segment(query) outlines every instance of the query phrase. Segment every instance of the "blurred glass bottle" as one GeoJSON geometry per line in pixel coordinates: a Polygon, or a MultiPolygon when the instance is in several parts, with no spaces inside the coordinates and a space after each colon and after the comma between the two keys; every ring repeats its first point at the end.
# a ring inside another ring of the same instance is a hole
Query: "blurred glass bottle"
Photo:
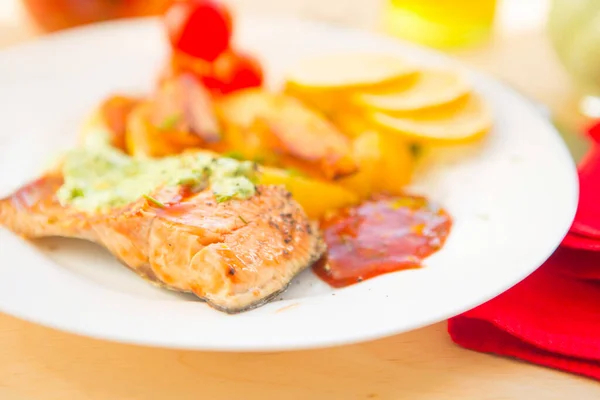
{"type": "Polygon", "coordinates": [[[428,46],[442,49],[472,45],[486,40],[491,35],[496,8],[496,0],[386,0],[386,7],[384,15],[384,22],[387,32],[397,37],[419,43],[428,46]]]}
{"type": "Polygon", "coordinates": [[[587,116],[600,118],[600,0],[553,0],[551,6],[547,28],[552,43],[560,60],[573,78],[575,84],[582,95],[581,110],[587,116]]]}
{"type": "Polygon", "coordinates": [[[121,18],[155,15],[161,14],[173,0],[22,0],[26,9],[38,27],[45,31],[54,31],[71,27],[95,22],[121,18]]]}

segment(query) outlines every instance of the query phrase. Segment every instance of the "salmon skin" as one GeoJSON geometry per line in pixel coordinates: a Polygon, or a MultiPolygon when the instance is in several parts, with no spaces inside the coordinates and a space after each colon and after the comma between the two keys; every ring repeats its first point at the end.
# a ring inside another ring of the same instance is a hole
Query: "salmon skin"
{"type": "Polygon", "coordinates": [[[143,197],[125,206],[113,208],[106,212],[85,212],[60,204],[56,193],[64,181],[60,173],[49,173],[44,177],[24,186],[11,195],[0,200],[0,223],[17,234],[30,238],[57,236],[85,239],[100,244],[140,276],[162,287],[179,292],[192,293],[216,309],[228,313],[237,313],[261,306],[282,292],[296,275],[317,261],[325,253],[325,246],[316,224],[311,221],[285,188],[278,186],[257,186],[255,195],[247,199],[218,202],[209,187],[194,194],[182,186],[159,188],[149,197],[143,197]]]}

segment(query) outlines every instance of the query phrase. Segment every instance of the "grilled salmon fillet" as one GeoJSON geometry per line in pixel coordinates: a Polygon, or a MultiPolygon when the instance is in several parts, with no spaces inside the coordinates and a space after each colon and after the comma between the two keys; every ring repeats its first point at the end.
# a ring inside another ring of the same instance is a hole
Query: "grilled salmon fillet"
{"type": "Polygon", "coordinates": [[[59,172],[49,174],[21,188],[6,198],[0,200],[0,224],[27,238],[59,236],[85,239],[102,245],[137,274],[158,285],[175,291],[193,293],[216,309],[229,313],[245,311],[262,305],[284,290],[295,275],[314,263],[324,254],[325,246],[317,226],[309,220],[302,209],[285,189],[279,186],[258,186],[254,195],[248,199],[217,202],[210,187],[194,194],[182,186],[158,188],[150,197],[143,197],[129,204],[103,212],[84,212],[59,203],[57,192],[64,180],[59,172]]]}

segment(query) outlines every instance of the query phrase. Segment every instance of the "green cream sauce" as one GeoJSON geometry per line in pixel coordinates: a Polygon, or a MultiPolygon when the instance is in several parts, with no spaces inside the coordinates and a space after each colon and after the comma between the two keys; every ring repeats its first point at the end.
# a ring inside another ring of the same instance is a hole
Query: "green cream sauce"
{"type": "Polygon", "coordinates": [[[59,201],[64,205],[68,204],[85,211],[95,212],[125,205],[153,192],[156,188],[182,185],[191,186],[199,190],[210,186],[218,202],[232,199],[243,199],[251,197],[255,192],[255,163],[227,158],[217,158],[204,154],[190,154],[167,157],[159,159],[141,159],[133,158],[110,146],[107,141],[97,137],[80,148],[69,151],[65,157],[62,168],[64,183],[58,192],[59,201]]]}

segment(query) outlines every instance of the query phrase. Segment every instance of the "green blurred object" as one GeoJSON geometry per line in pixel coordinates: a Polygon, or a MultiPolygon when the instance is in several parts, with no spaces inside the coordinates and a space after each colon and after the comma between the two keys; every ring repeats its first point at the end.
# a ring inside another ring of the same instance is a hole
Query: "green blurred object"
{"type": "Polygon", "coordinates": [[[514,86],[504,81],[504,83],[518,93],[543,115],[554,127],[558,132],[563,140],[575,162],[578,163],[591,147],[591,142],[585,132],[573,129],[573,126],[569,127],[565,124],[556,119],[546,105],[534,100],[514,86]]]}
{"type": "Polygon", "coordinates": [[[574,82],[582,96],[580,108],[585,115],[596,118],[600,118],[600,0],[552,0],[551,8],[547,25],[549,36],[559,58],[567,70],[573,78],[574,82]]]}
{"type": "Polygon", "coordinates": [[[561,135],[571,154],[575,162],[578,163],[588,151],[591,145],[590,141],[585,134],[585,132],[576,132],[563,126],[557,122],[552,121],[554,125],[561,135]]]}
{"type": "Polygon", "coordinates": [[[386,0],[386,6],[384,16],[384,24],[387,32],[397,37],[432,47],[444,49],[473,45],[486,40],[490,37],[496,10],[496,0],[386,0]]]}

